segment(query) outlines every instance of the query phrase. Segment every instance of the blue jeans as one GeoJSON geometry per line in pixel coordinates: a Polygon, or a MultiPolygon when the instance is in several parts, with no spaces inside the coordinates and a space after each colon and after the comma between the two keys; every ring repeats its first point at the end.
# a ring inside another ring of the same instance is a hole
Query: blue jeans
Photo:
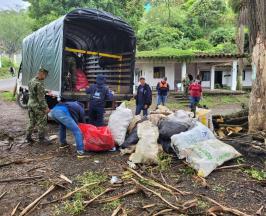
{"type": "Polygon", "coordinates": [[[200,97],[194,97],[190,96],[190,107],[191,109],[195,109],[195,106],[199,103],[200,99],[200,97]]]}
{"type": "Polygon", "coordinates": [[[51,113],[52,118],[58,122],[60,127],[59,133],[60,141],[61,144],[66,144],[66,128],[70,130],[72,133],[74,135],[77,148],[77,151],[81,151],[82,152],[84,151],[83,138],[82,134],[77,124],[72,117],[65,112],[61,110],[52,110],[51,113]]]}
{"type": "Polygon", "coordinates": [[[166,102],[167,98],[167,96],[157,95],[157,106],[161,105],[162,104],[164,106],[166,102]]]}
{"type": "Polygon", "coordinates": [[[141,105],[137,105],[136,108],[136,113],[134,114],[139,115],[140,114],[143,109],[143,116],[147,116],[148,114],[148,109],[144,109],[144,105],[140,104],[141,105]]]}

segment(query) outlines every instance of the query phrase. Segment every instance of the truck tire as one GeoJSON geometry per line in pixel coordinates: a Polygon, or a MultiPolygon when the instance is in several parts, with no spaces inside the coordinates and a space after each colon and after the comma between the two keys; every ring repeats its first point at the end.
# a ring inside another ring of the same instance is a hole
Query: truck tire
{"type": "Polygon", "coordinates": [[[19,106],[23,109],[27,109],[28,98],[28,94],[26,93],[20,92],[17,96],[17,102],[19,106]]]}

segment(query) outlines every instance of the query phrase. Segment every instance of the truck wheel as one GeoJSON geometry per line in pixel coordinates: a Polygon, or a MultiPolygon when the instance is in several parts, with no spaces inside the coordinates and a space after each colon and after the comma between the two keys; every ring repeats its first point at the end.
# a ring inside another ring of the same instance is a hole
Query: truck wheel
{"type": "Polygon", "coordinates": [[[29,96],[25,93],[20,92],[17,96],[17,102],[20,107],[24,109],[27,109],[28,97],[29,96]]]}

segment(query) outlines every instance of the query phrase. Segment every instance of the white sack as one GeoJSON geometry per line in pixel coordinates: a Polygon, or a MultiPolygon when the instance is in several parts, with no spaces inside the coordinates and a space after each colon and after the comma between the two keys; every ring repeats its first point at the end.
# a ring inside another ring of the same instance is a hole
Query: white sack
{"type": "Polygon", "coordinates": [[[207,176],[215,169],[222,164],[227,161],[235,158],[240,156],[242,155],[231,146],[222,142],[217,139],[211,139],[209,140],[200,142],[185,150],[187,155],[186,160],[190,165],[192,167],[196,170],[198,171],[198,175],[202,177],[206,177],[207,176]]]}
{"type": "Polygon", "coordinates": [[[122,145],[125,140],[125,138],[127,131],[129,125],[133,117],[132,111],[130,109],[126,108],[125,103],[123,103],[118,107],[117,107],[115,111],[112,112],[109,119],[108,126],[110,129],[112,134],[115,141],[119,146],[122,145]]]}
{"type": "Polygon", "coordinates": [[[138,115],[134,116],[130,123],[128,127],[128,133],[130,134],[135,127],[136,127],[137,123],[141,121],[142,119],[141,115],[138,115]]]}
{"type": "Polygon", "coordinates": [[[194,126],[195,125],[195,121],[189,114],[189,113],[183,110],[179,110],[173,113],[166,117],[168,118],[165,119],[178,122],[184,124],[182,125],[186,125],[188,127],[194,126]]]}
{"type": "Polygon", "coordinates": [[[196,122],[195,126],[191,129],[185,132],[181,132],[180,134],[173,135],[171,138],[171,146],[179,158],[179,159],[183,159],[186,157],[186,153],[185,150],[198,142],[211,139],[215,139],[215,137],[211,130],[209,129],[201,123],[200,122],[196,122]]]}
{"type": "Polygon", "coordinates": [[[137,133],[139,138],[139,142],[137,143],[135,153],[131,154],[129,158],[130,161],[135,164],[141,163],[144,164],[157,164],[158,160],[159,146],[157,142],[159,135],[159,131],[157,126],[156,126],[151,122],[148,120],[138,124],[137,133]]]}

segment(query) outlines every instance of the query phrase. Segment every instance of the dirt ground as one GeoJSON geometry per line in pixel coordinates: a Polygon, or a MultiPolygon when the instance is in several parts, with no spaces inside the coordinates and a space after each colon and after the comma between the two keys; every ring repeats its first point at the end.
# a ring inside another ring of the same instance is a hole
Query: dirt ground
{"type": "MultiPolygon", "coordinates": [[[[75,155],[75,148],[73,145],[70,150],[59,150],[57,142],[49,146],[44,146],[37,143],[31,145],[23,143],[27,120],[27,113],[14,103],[0,101],[0,123],[0,215],[10,215],[15,206],[20,203],[16,215],[21,211],[29,204],[45,192],[51,185],[60,180],[59,176],[62,174],[75,181],[71,184],[64,183],[67,189],[58,188],[42,199],[37,207],[27,215],[45,216],[56,215],[55,206],[63,205],[61,201],[56,203],[46,204],[45,203],[55,200],[73,190],[77,184],[76,177],[87,171],[99,172],[108,175],[108,180],[114,175],[121,177],[127,166],[127,162],[128,156],[121,156],[119,152],[97,153],[91,153],[89,158],[77,159],[75,155]],[[26,162],[1,166],[9,161],[31,160],[26,162]],[[16,181],[13,179],[26,177],[37,177],[34,179],[16,181]],[[9,182],[5,182],[6,179],[12,180],[9,182]]],[[[176,205],[192,199],[197,198],[196,205],[184,211],[182,215],[207,215],[206,214],[207,209],[215,205],[198,196],[204,195],[209,197],[228,207],[237,209],[249,215],[254,215],[264,204],[264,209],[266,208],[266,188],[257,181],[252,178],[241,169],[226,169],[212,172],[206,179],[208,186],[204,185],[195,175],[194,171],[181,161],[173,157],[171,165],[164,170],[160,170],[155,167],[147,167],[143,166],[137,171],[144,176],[155,179],[160,182],[165,182],[183,191],[191,192],[191,194],[182,196],[177,194],[174,196],[168,194],[164,191],[160,191],[163,196],[172,203],[176,205]]],[[[155,213],[163,209],[169,209],[165,203],[150,193],[139,193],[120,199],[120,203],[124,204],[128,215],[155,215],[155,213]],[[143,206],[156,203],[155,205],[145,210],[143,206]]],[[[103,209],[103,205],[97,202],[93,202],[79,215],[111,215],[115,206],[103,209]]],[[[231,161],[223,165],[232,165],[245,162],[244,163],[260,169],[265,169],[263,162],[257,159],[247,158],[244,156],[241,162],[238,160],[231,161]]],[[[134,184],[129,181],[125,181],[124,185],[117,187],[115,191],[105,196],[107,197],[127,191],[133,188],[134,184]]],[[[53,123],[49,123],[49,135],[57,134],[57,125],[53,123]]],[[[158,215],[181,215],[181,213],[173,212],[158,215]]],[[[104,183],[104,188],[113,187],[107,182],[104,183]]],[[[73,137],[68,135],[69,142],[73,143],[73,137]]],[[[70,215],[65,212],[60,215],[70,215]]],[[[220,111],[226,108],[219,107],[220,111]]],[[[222,215],[231,215],[229,212],[222,215]]],[[[266,215],[263,211],[261,215],[266,215]]]]}

